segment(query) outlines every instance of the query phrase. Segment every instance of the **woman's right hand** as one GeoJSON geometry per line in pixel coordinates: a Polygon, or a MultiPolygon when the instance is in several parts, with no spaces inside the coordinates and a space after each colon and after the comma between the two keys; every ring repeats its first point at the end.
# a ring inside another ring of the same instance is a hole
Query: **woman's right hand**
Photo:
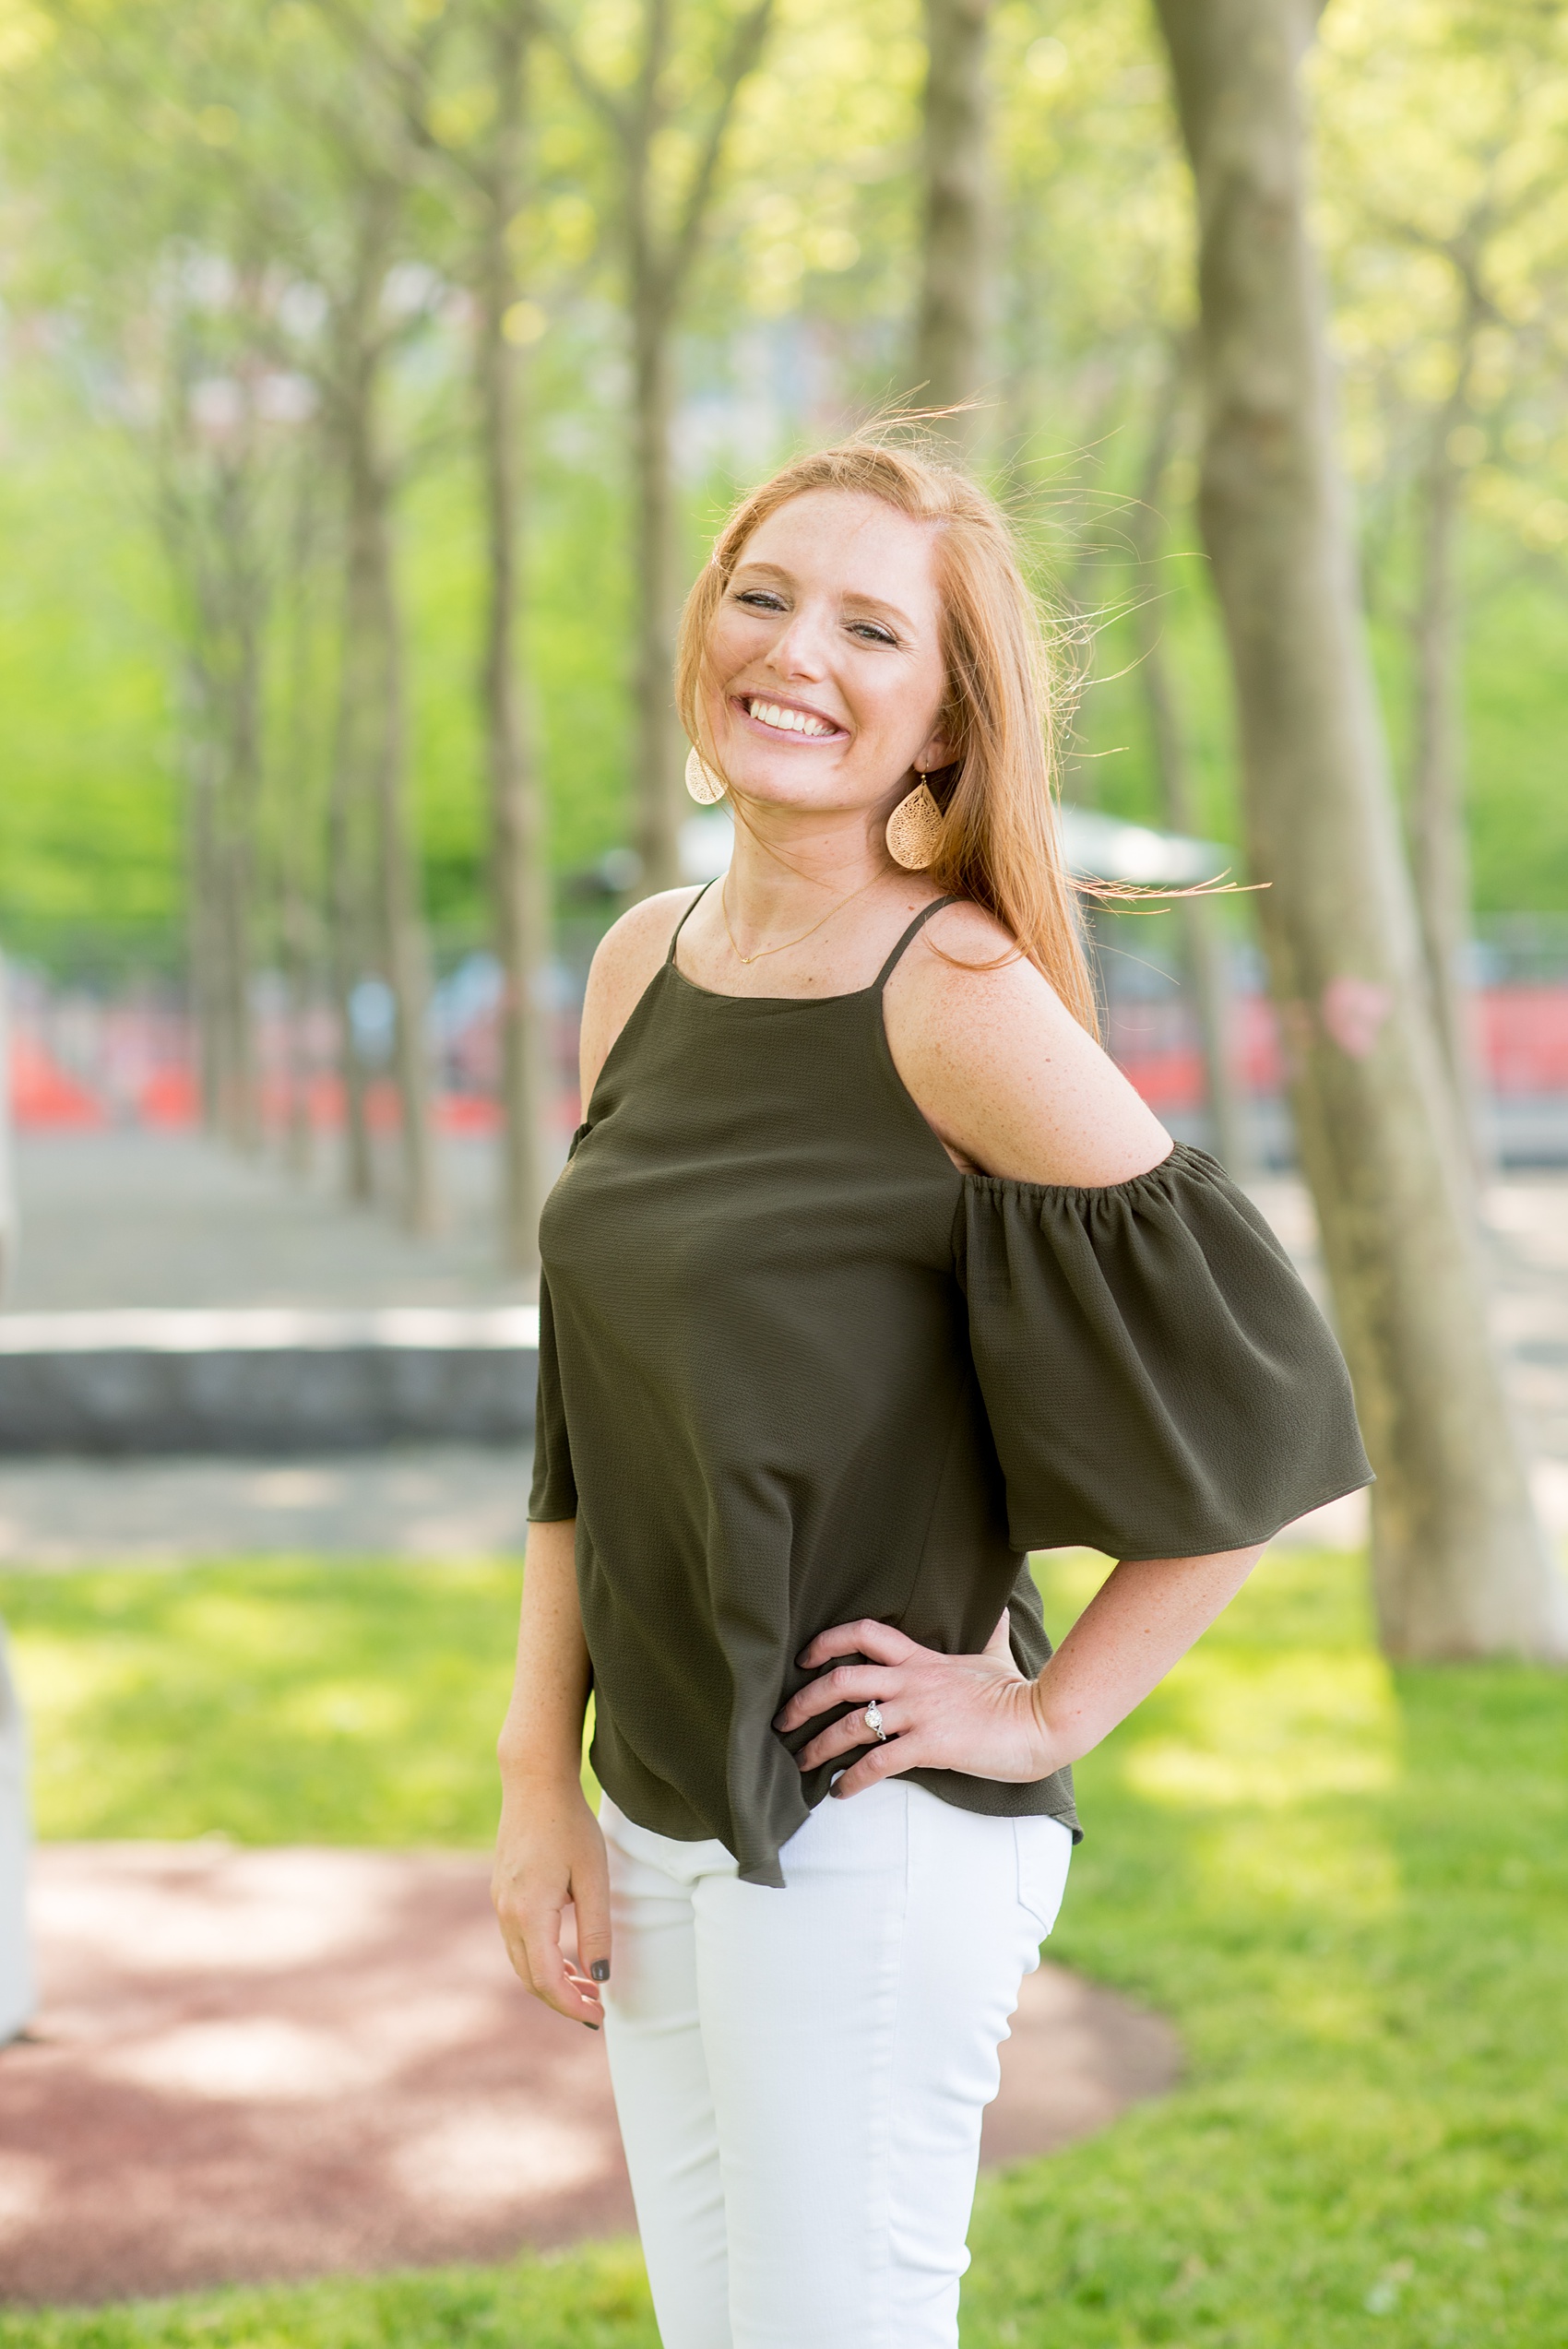
{"type": "Polygon", "coordinates": [[[491,1894],[512,1965],[527,1988],[557,2012],[597,2031],[603,2018],[600,1987],[610,1976],[611,1941],[608,1869],[603,1836],[579,1784],[517,1775],[504,1779],[504,1798],[491,1894]],[[563,1926],[568,1909],[575,1912],[576,1952],[575,1962],[562,1950],[563,1926]]]}

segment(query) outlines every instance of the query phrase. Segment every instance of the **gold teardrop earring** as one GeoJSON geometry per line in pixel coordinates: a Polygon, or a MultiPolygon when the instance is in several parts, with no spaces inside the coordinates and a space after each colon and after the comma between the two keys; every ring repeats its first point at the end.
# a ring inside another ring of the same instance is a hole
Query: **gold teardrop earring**
{"type": "Polygon", "coordinates": [[[943,828],[942,812],[926,780],[926,770],[921,769],[919,785],[894,808],[885,830],[888,853],[900,867],[910,872],[925,870],[931,863],[939,845],[943,828]]]}
{"type": "Polygon", "coordinates": [[[711,806],[725,798],[727,787],[721,778],[705,764],[695,747],[690,750],[684,770],[685,788],[693,801],[703,806],[711,806]]]}

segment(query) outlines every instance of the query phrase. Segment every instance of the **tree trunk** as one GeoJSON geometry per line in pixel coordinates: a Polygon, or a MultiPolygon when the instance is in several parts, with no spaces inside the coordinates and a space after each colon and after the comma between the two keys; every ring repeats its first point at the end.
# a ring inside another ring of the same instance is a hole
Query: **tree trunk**
{"type": "Polygon", "coordinates": [[[293,551],[293,603],[289,687],[289,734],[285,760],[277,780],[277,871],[278,928],[286,990],[286,1069],[285,1164],[297,1176],[309,1175],[314,1151],[310,1028],[313,991],[312,886],[315,808],[313,771],[311,600],[307,584],[313,552],[309,497],[302,491],[293,551]]]}
{"type": "Polygon", "coordinates": [[[643,890],[647,894],[675,886],[680,881],[679,833],[684,808],[671,684],[679,595],[670,438],[671,413],[671,307],[669,287],[650,248],[651,228],[646,215],[651,194],[644,177],[634,231],[633,305],[634,313],[635,449],[638,612],[636,681],[636,738],[643,890]]]}
{"type": "Polygon", "coordinates": [[[1377,1483],[1372,1495],[1374,1588],[1384,1646],[1396,1656],[1568,1655],[1568,1608],[1538,1524],[1491,1336],[1465,1153],[1435,1035],[1359,606],[1352,535],[1335,457],[1320,291],[1306,232],[1297,50],[1310,19],[1286,0],[1157,0],[1197,188],[1201,231],[1201,340],[1207,409],[1200,512],[1228,635],[1238,694],[1246,824],[1274,990],[1293,1058],[1292,1105],[1377,1483]]]}
{"type": "MultiPolygon", "coordinates": [[[[1190,353],[1175,344],[1156,410],[1131,532],[1140,576],[1134,606],[1139,669],[1164,819],[1172,830],[1191,836],[1199,834],[1200,819],[1189,751],[1165,649],[1155,565],[1165,539],[1165,523],[1158,503],[1179,427],[1190,367],[1190,353]]],[[[1231,1000],[1218,908],[1199,895],[1182,898],[1176,908],[1182,932],[1182,961],[1199,1031],[1214,1152],[1236,1180],[1245,1181],[1257,1170],[1236,1070],[1231,1000]]]]}
{"type": "Polygon", "coordinates": [[[519,291],[507,232],[521,206],[530,19],[514,8],[494,28],[491,71],[496,101],[493,162],[483,219],[477,356],[481,462],[485,494],[490,572],[483,682],[490,794],[490,854],[494,948],[503,978],[500,1016],[502,1133],[501,1237],[505,1262],[517,1272],[535,1266],[550,1083],[540,980],[547,952],[549,902],[544,860],[544,829],[517,651],[520,599],[522,358],[505,336],[505,320],[519,291]]]}
{"type": "Polygon", "coordinates": [[[383,956],[374,951],[374,880],[377,851],[373,769],[377,731],[383,724],[376,599],[376,484],[367,443],[373,362],[364,349],[371,330],[362,288],[357,288],[344,326],[338,419],[340,460],[344,470],[344,578],[339,654],[339,703],[329,814],[334,985],[339,1026],[339,1061],[346,1111],[345,1181],[350,1199],[369,1203],[376,1191],[376,1157],[368,1116],[369,1073],[360,1050],[352,1013],[355,989],[383,956]]]}
{"type": "Polygon", "coordinates": [[[15,1176],[10,1074],[12,1062],[7,972],[4,955],[0,953],[0,1299],[15,1275],[19,1252],[20,1228],[15,1176]]]}
{"type": "Polygon", "coordinates": [[[248,978],[250,967],[248,891],[244,849],[239,827],[239,799],[232,769],[233,744],[232,710],[224,712],[223,738],[211,750],[210,848],[213,893],[209,932],[213,1020],[216,1033],[214,1130],[234,1148],[247,1148],[251,1138],[249,1110],[254,1077],[248,978]]]}
{"type": "Polygon", "coordinates": [[[376,866],[386,973],[395,1005],[394,1065],[399,1101],[403,1168],[401,1212],[410,1230],[429,1235],[439,1222],[434,1150],[431,1069],[426,1027],[430,991],[429,962],[408,794],[404,645],[394,569],[385,478],[374,461],[362,492],[369,608],[374,619],[379,673],[371,778],[377,833],[376,866]]]}
{"type": "Polygon", "coordinates": [[[248,611],[241,546],[245,524],[232,480],[217,483],[213,511],[205,517],[212,543],[210,560],[201,526],[182,529],[171,543],[174,558],[184,564],[193,600],[196,721],[193,729],[194,843],[198,871],[203,1010],[208,1027],[208,1119],[212,1131],[237,1148],[249,1149],[255,1143],[255,1074],[251,996],[254,860],[259,714],[259,627],[248,611]]]}
{"type": "Polygon", "coordinates": [[[228,1081],[220,901],[221,892],[217,851],[212,745],[203,740],[192,745],[190,908],[189,915],[193,1008],[196,1031],[198,1074],[204,1128],[212,1137],[221,1133],[222,1107],[228,1081]]]}
{"type": "Polygon", "coordinates": [[[247,1154],[258,1148],[261,1139],[261,1101],[252,992],[255,964],[255,906],[261,772],[261,582],[251,561],[243,481],[234,482],[230,505],[230,587],[233,601],[233,669],[231,682],[231,733],[225,831],[227,963],[232,1035],[232,1106],[227,1124],[231,1139],[247,1154]]]}
{"type": "MultiPolygon", "coordinates": [[[[1182,959],[1199,1033],[1213,1148],[1234,1180],[1245,1182],[1256,1172],[1256,1161],[1237,1074],[1233,1012],[1223,927],[1214,899],[1198,894],[1179,899],[1176,909],[1182,933],[1182,959]]],[[[1167,824],[1179,834],[1195,835],[1198,822],[1188,750],[1176,707],[1169,667],[1149,612],[1139,611],[1140,632],[1148,631],[1140,670],[1167,824]]]]}
{"type": "Polygon", "coordinates": [[[374,872],[385,971],[395,1006],[393,1062],[399,1103],[403,1169],[401,1209],[410,1229],[428,1233],[438,1221],[426,1028],[430,971],[408,806],[404,650],[390,530],[391,477],[378,444],[378,408],[386,350],[379,311],[399,196],[398,184],[387,177],[364,186],[353,279],[336,321],[337,358],[330,389],[346,495],[346,566],[339,711],[332,805],[336,974],[350,1128],[348,1174],[351,1195],[368,1197],[373,1157],[364,1118],[363,1078],[354,1044],[350,1001],[364,940],[356,933],[355,820],[362,812],[374,829],[374,872]]]}
{"type": "Polygon", "coordinates": [[[639,56],[633,92],[624,100],[596,77],[569,37],[563,43],[575,80],[609,123],[620,150],[622,202],[619,224],[625,254],[632,329],[637,627],[635,687],[638,842],[645,894],[667,888],[680,881],[679,834],[686,806],[682,789],[683,753],[673,708],[672,674],[679,589],[675,499],[670,443],[673,381],[672,341],[682,293],[699,248],[738,88],[763,53],[774,0],[756,0],[732,26],[713,105],[684,188],[671,202],[659,203],[663,132],[670,126],[674,105],[666,80],[677,28],[673,0],[641,0],[639,56]]]}
{"type": "Polygon", "coordinates": [[[361,744],[363,708],[372,688],[364,674],[369,629],[361,532],[350,492],[346,525],[346,561],[339,660],[339,700],[328,805],[328,885],[331,976],[338,1026],[339,1067],[345,1117],[343,1177],[348,1198],[367,1204],[375,1193],[375,1162],[367,1113],[367,1073],[357,1045],[352,1011],[353,992],[365,968],[368,940],[364,797],[361,744]]]}
{"type": "Polygon", "coordinates": [[[205,679],[194,658],[186,667],[184,720],[186,731],[186,905],[191,1005],[203,1126],[210,1136],[220,1132],[220,1106],[226,1083],[220,900],[216,811],[217,790],[216,758],[205,679]]]}
{"type": "Polygon", "coordinates": [[[1420,578],[1411,631],[1414,659],[1414,747],[1408,815],[1416,889],[1427,968],[1441,1043],[1464,1128],[1479,1171],[1489,1164],[1473,1038],[1467,964],[1470,934],[1470,889],[1463,784],[1462,639],[1456,568],[1463,499],[1461,478],[1445,452],[1448,434],[1466,411],[1463,366],[1459,386],[1437,423],[1423,488],[1420,578]]]}
{"type": "Polygon", "coordinates": [[[280,851],[279,925],[285,989],[285,1112],[283,1144],[284,1161],[290,1172],[303,1178],[310,1174],[314,1155],[311,1050],[312,966],[308,901],[303,869],[307,810],[295,802],[286,809],[280,851]]]}
{"type": "MultiPolygon", "coordinates": [[[[975,398],[985,384],[989,325],[989,244],[986,201],[988,127],[986,62],[991,0],[924,0],[928,65],[924,100],[924,224],[923,269],[915,366],[921,405],[943,409],[975,398]]],[[[944,431],[958,454],[971,455],[980,435],[978,416],[972,411],[950,419],[944,431]]]]}
{"type": "Polygon", "coordinates": [[[202,492],[190,487],[183,430],[186,420],[179,377],[172,374],[172,426],[161,445],[158,486],[159,521],[166,562],[187,599],[186,648],[181,674],[181,717],[186,783],[186,910],[191,1002],[203,1126],[209,1137],[235,1139],[241,1079],[236,1039],[232,856],[234,732],[231,693],[232,615],[223,587],[221,566],[229,555],[229,533],[221,527],[209,533],[203,528],[202,492]],[[220,549],[218,575],[208,549],[209,536],[220,549]]]}

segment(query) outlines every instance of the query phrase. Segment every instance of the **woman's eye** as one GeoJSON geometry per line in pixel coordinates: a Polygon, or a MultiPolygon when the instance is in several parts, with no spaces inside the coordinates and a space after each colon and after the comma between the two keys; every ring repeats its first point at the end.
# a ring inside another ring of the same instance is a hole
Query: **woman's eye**
{"type": "Polygon", "coordinates": [[[872,623],[853,623],[851,631],[863,640],[891,647],[896,645],[897,640],[891,633],[872,623]]]}
{"type": "Polygon", "coordinates": [[[778,611],[784,609],[782,599],[768,591],[756,590],[738,592],[736,601],[755,609],[769,611],[778,611]]]}

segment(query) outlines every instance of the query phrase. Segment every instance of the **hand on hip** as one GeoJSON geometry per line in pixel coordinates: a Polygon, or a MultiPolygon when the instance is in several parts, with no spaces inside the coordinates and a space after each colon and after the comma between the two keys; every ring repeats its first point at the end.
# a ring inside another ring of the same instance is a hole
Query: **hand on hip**
{"type": "Polygon", "coordinates": [[[886,1624],[868,1619],[826,1631],[812,1641],[798,1659],[802,1668],[821,1667],[836,1656],[858,1654],[871,1661],[838,1665],[795,1693],[778,1714],[774,1726],[786,1735],[843,1703],[857,1708],[811,1738],[795,1757],[803,1772],[857,1750],[880,1731],[879,1741],[835,1783],[834,1795],[849,1796],[911,1768],[940,1768],[1014,1783],[1037,1781],[1056,1767],[1035,1702],[1035,1685],[1019,1671],[1012,1656],[1005,1613],[982,1654],[954,1656],[924,1647],[886,1624]]]}

